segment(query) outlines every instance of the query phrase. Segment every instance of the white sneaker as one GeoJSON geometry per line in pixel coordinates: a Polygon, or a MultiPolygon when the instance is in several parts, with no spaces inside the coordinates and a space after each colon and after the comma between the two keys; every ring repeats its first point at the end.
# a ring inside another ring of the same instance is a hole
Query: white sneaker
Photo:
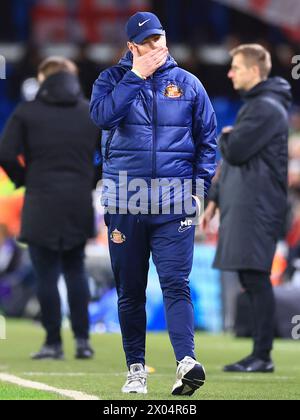
{"type": "Polygon", "coordinates": [[[176,381],[173,387],[172,391],[172,395],[182,395],[191,396],[199,388],[204,385],[206,376],[204,367],[200,363],[196,361],[192,358],[187,355],[183,360],[179,362],[176,375],[176,381]]]}
{"type": "Polygon", "coordinates": [[[147,373],[145,370],[144,366],[141,364],[134,364],[130,366],[130,368],[126,382],[122,389],[123,394],[124,393],[128,393],[147,394],[147,373]]]}

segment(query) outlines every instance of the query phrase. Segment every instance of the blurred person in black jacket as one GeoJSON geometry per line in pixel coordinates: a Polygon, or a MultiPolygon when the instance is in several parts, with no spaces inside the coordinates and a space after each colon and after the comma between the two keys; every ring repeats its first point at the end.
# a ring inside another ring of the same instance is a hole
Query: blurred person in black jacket
{"type": "Polygon", "coordinates": [[[88,313],[89,291],[84,262],[85,245],[88,239],[94,236],[94,216],[92,200],[92,192],[95,180],[94,157],[99,139],[99,133],[90,120],[88,103],[83,97],[78,79],[78,71],[74,62],[58,57],[50,57],[40,64],[38,74],[38,79],[41,86],[35,101],[19,105],[8,122],[2,135],[0,145],[0,163],[17,187],[24,185],[26,189],[20,240],[28,244],[31,258],[38,281],[38,293],[42,314],[42,322],[47,334],[45,343],[40,351],[32,357],[36,359],[60,359],[64,357],[61,334],[61,315],[60,298],[57,285],[59,277],[63,274],[67,285],[73,331],[76,341],[76,358],[92,358],[93,351],[89,343],[89,320],[88,313]]]}
{"type": "Polygon", "coordinates": [[[250,297],[255,326],[254,347],[252,354],[241,361],[225,367],[225,372],[274,372],[274,365],[271,358],[274,334],[275,302],[270,275],[277,242],[281,236],[285,223],[287,208],[288,136],[289,130],[288,111],[292,101],[291,88],[288,82],[280,78],[269,78],[272,66],[271,57],[268,51],[260,45],[252,44],[239,46],[231,52],[233,59],[229,77],[233,83],[235,89],[241,91],[245,102],[239,113],[235,127],[224,127],[220,143],[223,160],[218,181],[213,186],[210,197],[210,201],[203,217],[203,224],[205,229],[219,207],[221,219],[218,244],[214,267],[226,271],[237,271],[241,284],[250,297]]]}

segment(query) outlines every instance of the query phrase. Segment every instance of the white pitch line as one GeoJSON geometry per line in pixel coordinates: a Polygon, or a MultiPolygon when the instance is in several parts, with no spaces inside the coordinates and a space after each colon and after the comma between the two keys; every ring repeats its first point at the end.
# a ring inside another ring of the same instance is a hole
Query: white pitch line
{"type": "Polygon", "coordinates": [[[91,377],[112,376],[117,376],[115,377],[121,376],[126,377],[127,373],[86,373],[80,372],[76,373],[48,372],[22,372],[22,375],[32,377],[36,376],[39,377],[43,376],[64,377],[79,377],[86,376],[91,377]]]}
{"type": "Polygon", "coordinates": [[[99,400],[99,398],[95,396],[86,394],[78,391],[66,390],[53,387],[39,382],[35,382],[23,379],[13,375],[5,374],[0,374],[0,381],[9,383],[17,385],[21,387],[54,393],[74,400],[99,400]]]}
{"type": "MultiPolygon", "coordinates": [[[[55,372],[22,372],[22,376],[33,377],[42,377],[46,376],[57,377],[95,377],[103,377],[107,376],[122,377],[126,377],[127,373],[126,372],[120,373],[100,373],[102,372],[94,373],[89,373],[79,372],[75,373],[67,372],[69,373],[55,372]]],[[[246,381],[251,381],[257,377],[250,373],[242,376],[240,375],[234,374],[230,376],[223,374],[222,379],[223,382],[246,381]]],[[[166,378],[172,378],[174,375],[173,371],[172,373],[153,373],[149,374],[150,379],[159,377],[166,378]]],[[[281,376],[275,373],[272,377],[272,381],[287,380],[293,380],[296,378],[293,376],[281,376]]],[[[219,380],[220,374],[212,373],[209,375],[210,381],[219,380]]],[[[270,377],[268,376],[260,376],[259,380],[262,382],[269,381],[270,377]]],[[[221,374],[222,373],[220,369],[221,374]]]]}

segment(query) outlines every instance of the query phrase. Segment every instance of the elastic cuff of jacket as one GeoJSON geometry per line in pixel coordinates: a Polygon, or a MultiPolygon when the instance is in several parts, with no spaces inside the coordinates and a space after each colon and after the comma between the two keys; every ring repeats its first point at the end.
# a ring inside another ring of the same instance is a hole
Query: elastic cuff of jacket
{"type": "Polygon", "coordinates": [[[140,72],[135,69],[131,69],[132,72],[140,78],[144,80],[146,80],[146,76],[145,78],[140,72]]]}

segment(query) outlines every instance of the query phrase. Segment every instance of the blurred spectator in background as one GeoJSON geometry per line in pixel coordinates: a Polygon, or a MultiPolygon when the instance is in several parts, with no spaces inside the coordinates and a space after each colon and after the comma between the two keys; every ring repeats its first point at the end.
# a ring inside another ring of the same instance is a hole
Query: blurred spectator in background
{"type": "Polygon", "coordinates": [[[0,223],[0,310],[7,316],[19,317],[26,315],[26,308],[29,301],[35,297],[36,289],[36,285],[34,276],[23,249],[22,250],[10,233],[6,225],[0,223]]]}
{"type": "Polygon", "coordinates": [[[7,41],[22,41],[27,40],[30,32],[30,20],[32,7],[39,1],[37,0],[5,0],[1,2],[0,27],[0,39],[7,41]]]}
{"type": "Polygon", "coordinates": [[[94,355],[89,343],[89,326],[88,311],[89,293],[84,263],[84,252],[87,239],[94,236],[94,216],[92,202],[92,192],[94,184],[94,156],[99,136],[99,132],[90,121],[88,104],[83,98],[78,79],[78,70],[74,62],[58,57],[50,57],[39,65],[38,79],[41,85],[36,100],[19,105],[7,124],[0,142],[0,163],[16,186],[26,185],[26,193],[22,219],[21,240],[29,244],[29,250],[38,282],[38,295],[41,307],[43,325],[47,333],[46,341],[40,352],[34,355],[33,359],[63,359],[62,339],[60,334],[61,322],[61,313],[60,300],[57,285],[60,274],[64,275],[67,285],[71,315],[72,326],[76,340],[76,358],[90,358],[94,355]]]}
{"type": "Polygon", "coordinates": [[[289,228],[286,240],[289,247],[288,265],[285,276],[291,280],[295,272],[299,268],[300,250],[300,109],[296,107],[291,114],[291,133],[289,143],[289,218],[288,222],[289,228]]]}
{"type": "Polygon", "coordinates": [[[11,100],[16,101],[20,98],[20,88],[25,81],[32,78],[36,77],[36,70],[38,66],[42,60],[40,51],[39,46],[29,42],[25,51],[21,61],[16,65],[10,77],[10,87],[9,92],[11,100]]]}
{"type": "Polygon", "coordinates": [[[79,70],[79,76],[83,92],[86,98],[90,98],[92,91],[92,87],[99,74],[105,68],[102,68],[89,58],[88,51],[89,43],[83,43],[79,45],[78,55],[75,60],[77,66],[79,70]]]}
{"type": "Polygon", "coordinates": [[[20,251],[16,243],[10,236],[8,230],[6,226],[0,223],[0,279],[2,280],[4,276],[14,271],[18,265],[20,258],[20,251]]]}
{"type": "Polygon", "coordinates": [[[277,243],[281,237],[287,210],[287,186],[288,146],[288,111],[292,102],[291,88],[288,82],[280,78],[269,78],[272,65],[270,54],[263,46],[255,44],[248,44],[236,48],[231,53],[233,59],[231,69],[228,75],[232,81],[235,89],[242,92],[245,104],[240,111],[235,127],[224,127],[220,140],[220,144],[223,160],[219,178],[212,193],[210,202],[204,216],[204,227],[209,223],[219,207],[221,216],[220,233],[214,266],[219,269],[238,272],[240,282],[250,298],[255,327],[253,353],[248,357],[223,369],[227,372],[274,372],[274,366],[270,356],[273,346],[275,319],[275,301],[270,276],[273,261],[277,243]]]}

